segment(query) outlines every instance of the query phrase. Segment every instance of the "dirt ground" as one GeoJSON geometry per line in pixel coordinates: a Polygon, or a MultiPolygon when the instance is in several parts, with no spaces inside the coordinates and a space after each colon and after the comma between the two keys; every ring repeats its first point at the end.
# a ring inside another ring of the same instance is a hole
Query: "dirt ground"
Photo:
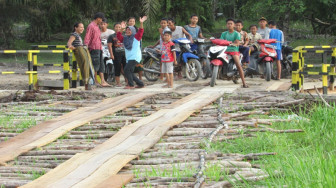
{"type": "MultiPolygon", "coordinates": [[[[0,90],[27,90],[28,88],[28,75],[26,74],[6,74],[4,75],[0,74],[0,90]]],[[[26,64],[18,63],[0,63],[0,72],[5,71],[28,71],[28,68],[26,64]]],[[[38,74],[38,79],[49,80],[60,80],[64,77],[63,76],[62,74],[46,74],[40,73],[42,74],[38,74]]],[[[60,70],[63,68],[59,67],[38,67],[38,70],[46,71],[49,70],[60,70]]]]}

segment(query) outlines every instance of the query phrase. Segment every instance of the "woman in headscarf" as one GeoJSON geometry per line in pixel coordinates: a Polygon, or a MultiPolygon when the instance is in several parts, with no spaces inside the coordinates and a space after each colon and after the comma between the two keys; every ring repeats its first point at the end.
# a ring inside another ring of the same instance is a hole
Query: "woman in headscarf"
{"type": "Polygon", "coordinates": [[[137,32],[136,33],[136,28],[133,26],[128,26],[126,29],[125,34],[125,38],[120,31],[117,33],[117,37],[119,41],[123,42],[125,49],[126,61],[126,65],[124,69],[124,74],[128,81],[128,86],[125,87],[125,89],[143,88],[144,87],[144,83],[135,76],[133,72],[136,65],[136,64],[140,63],[142,56],[140,42],[142,38],[144,31],[143,26],[143,22],[147,20],[147,16],[143,16],[145,17],[140,18],[140,26],[137,32]],[[136,82],[137,86],[135,88],[134,86],[134,82],[136,82]]]}

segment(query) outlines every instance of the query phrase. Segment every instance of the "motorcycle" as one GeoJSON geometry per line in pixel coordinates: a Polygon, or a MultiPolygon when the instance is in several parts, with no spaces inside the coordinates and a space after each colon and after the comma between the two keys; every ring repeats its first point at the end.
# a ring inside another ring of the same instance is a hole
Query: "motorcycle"
{"type": "MultiPolygon", "coordinates": [[[[208,53],[208,57],[210,61],[210,64],[212,68],[212,75],[210,83],[210,87],[214,87],[217,77],[221,79],[227,78],[225,79],[232,80],[236,85],[238,82],[238,70],[232,57],[232,56],[225,53],[228,47],[228,46],[232,45],[232,42],[226,40],[220,39],[214,39],[210,41],[216,46],[211,46],[208,53]]],[[[239,57],[241,63],[243,57],[241,53],[239,57]]]]}
{"type": "Polygon", "coordinates": [[[211,77],[211,71],[210,62],[208,58],[207,57],[207,52],[210,47],[210,45],[205,45],[209,43],[210,42],[206,42],[205,39],[197,38],[199,39],[194,40],[194,45],[196,49],[192,49],[193,52],[194,50],[195,55],[196,55],[200,58],[200,62],[202,67],[202,72],[201,77],[202,79],[206,79],[209,77],[211,77]]]}
{"type": "Polygon", "coordinates": [[[160,75],[160,64],[161,56],[155,49],[146,47],[144,49],[142,54],[144,61],[143,61],[144,75],[148,81],[157,81],[160,75]]]}
{"type": "Polygon", "coordinates": [[[182,71],[185,75],[189,81],[197,81],[200,76],[201,76],[202,72],[202,67],[200,62],[199,61],[200,58],[196,55],[192,53],[190,45],[191,41],[189,39],[185,38],[181,38],[173,40],[174,43],[179,44],[181,51],[178,57],[177,56],[177,61],[179,65],[174,67],[174,72],[182,71]]]}
{"type": "Polygon", "coordinates": [[[270,44],[275,43],[277,43],[276,39],[263,39],[258,41],[259,44],[261,49],[261,52],[256,52],[252,54],[251,53],[250,60],[250,64],[249,64],[245,75],[250,75],[248,74],[255,75],[264,75],[264,77],[266,81],[270,81],[273,73],[277,71],[273,71],[273,65],[277,57],[276,48],[276,47],[270,44]]]}
{"type": "Polygon", "coordinates": [[[110,55],[107,44],[107,40],[105,38],[103,41],[102,39],[103,53],[103,57],[105,68],[104,78],[105,78],[107,82],[114,82],[115,78],[115,72],[114,68],[113,61],[110,57],[110,55]]]}
{"type": "Polygon", "coordinates": [[[292,59],[293,47],[289,46],[289,42],[285,42],[283,46],[282,47],[282,57],[283,59],[281,61],[282,68],[282,72],[281,76],[285,78],[287,76],[291,75],[292,69],[292,59]]]}

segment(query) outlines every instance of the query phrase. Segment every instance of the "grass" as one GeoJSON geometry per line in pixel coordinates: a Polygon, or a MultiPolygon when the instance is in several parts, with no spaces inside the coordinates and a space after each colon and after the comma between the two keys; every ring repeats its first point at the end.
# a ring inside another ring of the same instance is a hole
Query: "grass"
{"type": "MultiPolygon", "coordinates": [[[[260,161],[253,161],[251,162],[261,164],[262,168],[272,176],[268,179],[254,183],[237,183],[236,186],[251,187],[258,185],[270,187],[280,187],[284,186],[293,187],[336,187],[336,181],[336,118],[335,110],[326,108],[320,105],[316,105],[299,113],[299,116],[311,119],[309,121],[289,122],[275,123],[271,126],[277,129],[303,129],[304,133],[284,134],[272,133],[268,132],[264,133],[255,133],[256,137],[244,138],[240,138],[235,140],[223,142],[216,142],[211,145],[213,150],[218,150],[224,153],[240,153],[242,154],[268,152],[276,152],[278,155],[261,157],[260,161]],[[275,172],[280,172],[280,175],[275,172]]],[[[208,177],[215,180],[219,178],[220,174],[216,172],[212,173],[209,172],[208,177]]],[[[278,113],[277,116],[286,116],[293,113],[278,113]]]]}

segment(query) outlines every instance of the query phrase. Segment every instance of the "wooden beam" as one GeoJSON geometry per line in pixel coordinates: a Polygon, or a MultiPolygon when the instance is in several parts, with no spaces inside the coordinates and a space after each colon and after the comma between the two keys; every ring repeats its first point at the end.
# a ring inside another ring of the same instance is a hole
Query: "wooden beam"
{"type": "Polygon", "coordinates": [[[13,160],[18,156],[23,153],[27,152],[38,147],[41,147],[48,144],[52,142],[69,131],[73,129],[83,125],[93,120],[101,118],[107,115],[109,115],[140,102],[142,100],[155,94],[154,92],[148,93],[132,93],[124,95],[119,96],[114,98],[110,98],[103,101],[90,107],[84,107],[54,119],[47,121],[41,123],[10,139],[4,142],[0,142],[0,165],[3,165],[7,162],[13,160]]]}
{"type": "Polygon", "coordinates": [[[206,88],[179,100],[153,114],[123,128],[115,135],[104,143],[89,151],[77,155],[60,165],[43,176],[28,184],[23,186],[24,188],[35,187],[61,187],[65,188],[70,187],[91,187],[94,185],[98,185],[108,179],[109,177],[111,181],[117,181],[118,176],[115,176],[126,164],[138,156],[143,151],[148,149],[158,142],[161,137],[173,126],[182,122],[190,116],[194,112],[211,103],[221,96],[226,92],[233,92],[235,88],[229,88],[227,91],[225,87],[216,87],[214,88],[206,88]]]}

